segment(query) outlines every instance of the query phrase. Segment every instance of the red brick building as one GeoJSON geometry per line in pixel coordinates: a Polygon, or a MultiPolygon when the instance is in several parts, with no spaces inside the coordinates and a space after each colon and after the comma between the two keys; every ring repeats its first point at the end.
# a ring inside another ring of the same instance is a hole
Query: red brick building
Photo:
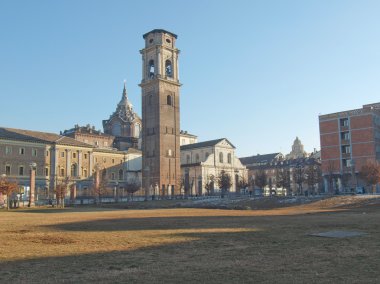
{"type": "Polygon", "coordinates": [[[358,186],[364,186],[358,178],[358,174],[362,166],[368,161],[380,161],[380,103],[365,105],[359,109],[346,111],[323,115],[319,116],[322,170],[325,182],[325,188],[329,188],[330,191],[335,190],[343,191],[358,186]],[[328,178],[333,176],[334,183],[331,178],[328,178]]]}

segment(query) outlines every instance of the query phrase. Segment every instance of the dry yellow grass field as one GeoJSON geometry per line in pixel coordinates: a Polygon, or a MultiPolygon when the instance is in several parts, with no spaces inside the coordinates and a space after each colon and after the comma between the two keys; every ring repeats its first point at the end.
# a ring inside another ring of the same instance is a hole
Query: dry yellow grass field
{"type": "Polygon", "coordinates": [[[380,283],[380,204],[377,198],[363,203],[363,198],[342,199],[339,207],[335,201],[325,200],[301,206],[265,210],[167,209],[141,210],[118,210],[98,208],[41,209],[0,211],[0,283],[10,282],[15,283],[93,282],[110,283],[264,283],[380,283]],[[341,230],[365,232],[366,236],[340,239],[314,237],[309,234],[333,230],[341,230]]]}

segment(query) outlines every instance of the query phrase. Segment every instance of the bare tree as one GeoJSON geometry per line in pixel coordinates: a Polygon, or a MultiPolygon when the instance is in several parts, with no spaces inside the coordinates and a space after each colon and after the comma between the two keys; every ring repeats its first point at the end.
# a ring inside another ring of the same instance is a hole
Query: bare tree
{"type": "Polygon", "coordinates": [[[211,195],[210,194],[214,189],[214,185],[215,179],[214,175],[208,175],[206,178],[205,184],[205,188],[207,192],[207,195],[211,195]]]}
{"type": "Polygon", "coordinates": [[[347,189],[350,183],[349,182],[352,178],[352,174],[348,171],[341,173],[341,181],[342,185],[345,190],[346,192],[347,190],[347,189]]]}
{"type": "Polygon", "coordinates": [[[286,190],[287,194],[290,194],[291,192],[291,174],[289,169],[287,168],[283,168],[281,169],[277,169],[276,172],[276,186],[279,187],[280,187],[286,190]]]}
{"type": "Polygon", "coordinates": [[[67,177],[62,180],[58,181],[57,182],[55,189],[56,198],[57,202],[57,206],[59,206],[62,208],[66,207],[65,206],[65,197],[67,192],[68,186],[70,182],[70,178],[68,177],[67,177]]]}
{"type": "Polygon", "coordinates": [[[316,165],[312,165],[308,166],[305,172],[306,174],[306,182],[308,186],[308,188],[311,194],[315,195],[317,192],[316,187],[320,186],[319,185],[320,179],[320,170],[317,169],[320,168],[316,165]]]}
{"type": "Polygon", "coordinates": [[[295,166],[293,173],[293,177],[294,181],[298,187],[298,194],[301,195],[303,194],[303,184],[305,181],[305,169],[303,164],[300,163],[295,166]]]}
{"type": "Polygon", "coordinates": [[[10,200],[11,194],[17,190],[18,186],[17,182],[13,182],[8,180],[6,177],[2,177],[0,180],[0,193],[7,196],[7,210],[9,210],[10,206],[10,200]]]}
{"type": "Polygon", "coordinates": [[[362,179],[368,184],[366,185],[370,185],[372,189],[372,193],[376,193],[376,186],[380,181],[380,164],[377,162],[371,162],[369,161],[363,166],[362,167],[359,174],[362,179]]]}
{"type": "Polygon", "coordinates": [[[267,175],[265,171],[266,170],[260,169],[256,172],[255,183],[255,185],[261,189],[264,190],[265,187],[268,183],[267,179],[267,175]]]}
{"type": "Polygon", "coordinates": [[[334,174],[336,170],[335,164],[334,161],[330,160],[329,159],[327,166],[328,186],[329,184],[328,192],[332,194],[334,193],[334,174]]]}
{"type": "Polygon", "coordinates": [[[136,179],[131,179],[131,180],[127,182],[125,186],[127,192],[131,197],[132,202],[133,200],[133,194],[139,190],[141,189],[141,185],[139,181],[136,179]]]}
{"type": "Polygon", "coordinates": [[[248,182],[244,176],[240,176],[238,181],[238,185],[239,189],[245,189],[249,186],[248,182]]]}
{"type": "Polygon", "coordinates": [[[108,189],[108,181],[106,169],[104,169],[100,170],[96,165],[95,170],[95,178],[94,182],[93,191],[96,204],[97,203],[101,204],[102,197],[107,193],[108,189]]]}
{"type": "Polygon", "coordinates": [[[225,194],[231,186],[232,185],[231,176],[223,170],[222,170],[219,175],[217,179],[218,185],[221,190],[221,196],[223,199],[225,194]]]}

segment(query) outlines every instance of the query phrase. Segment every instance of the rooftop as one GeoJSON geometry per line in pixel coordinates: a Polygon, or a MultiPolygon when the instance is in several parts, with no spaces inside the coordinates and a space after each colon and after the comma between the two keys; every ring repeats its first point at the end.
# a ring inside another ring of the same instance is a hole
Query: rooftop
{"type": "Polygon", "coordinates": [[[234,149],[235,147],[229,140],[225,138],[222,138],[213,140],[206,141],[190,144],[180,146],[181,150],[185,150],[199,148],[209,147],[214,146],[223,141],[224,140],[226,140],[234,149]]]}
{"type": "Polygon", "coordinates": [[[8,128],[0,127],[0,139],[13,140],[22,141],[36,143],[50,143],[66,145],[72,146],[85,147],[92,148],[93,146],[76,140],[72,138],[52,133],[43,132],[27,130],[8,128]]]}
{"type": "Polygon", "coordinates": [[[166,30],[162,29],[154,29],[144,34],[143,36],[144,40],[147,36],[148,35],[152,33],[165,33],[169,34],[175,38],[177,39],[177,35],[166,30]]]}

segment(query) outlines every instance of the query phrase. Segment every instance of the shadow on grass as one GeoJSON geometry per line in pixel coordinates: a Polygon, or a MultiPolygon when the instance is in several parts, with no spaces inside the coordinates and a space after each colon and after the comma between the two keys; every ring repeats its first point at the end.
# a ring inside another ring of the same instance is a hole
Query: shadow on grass
{"type": "MultiPolygon", "coordinates": [[[[242,231],[244,232],[199,233],[173,234],[173,237],[178,236],[191,238],[191,240],[134,249],[55,257],[46,257],[26,260],[6,261],[1,264],[2,268],[0,272],[0,282],[21,283],[43,283],[64,282],[75,283],[89,281],[100,283],[166,283],[193,282],[197,280],[203,282],[208,279],[210,270],[219,270],[219,274],[224,272],[219,267],[224,266],[223,261],[217,259],[223,256],[226,261],[226,267],[232,265],[232,261],[227,260],[227,256],[234,257],[242,253],[242,249],[233,248],[232,244],[236,245],[252,241],[256,232],[252,231],[242,231]],[[206,262],[212,259],[213,264],[206,262]],[[197,271],[195,276],[193,270],[197,271]],[[229,252],[233,249],[233,253],[229,252]],[[208,254],[208,258],[204,257],[208,254]]],[[[217,277],[214,282],[220,283],[222,278],[217,277]]],[[[236,277],[242,278],[241,273],[236,273],[236,277]]]]}
{"type": "Polygon", "coordinates": [[[50,208],[52,207],[46,208],[37,208],[19,209],[11,210],[8,212],[21,213],[69,213],[90,212],[94,212],[113,211],[122,210],[122,208],[116,208],[104,207],[98,206],[100,207],[92,206],[83,206],[77,207],[56,208],[50,208]]]}
{"type": "MultiPolygon", "coordinates": [[[[92,281],[98,283],[223,283],[298,283],[313,282],[346,283],[355,278],[360,283],[375,283],[378,277],[374,262],[367,258],[365,262],[350,257],[351,270],[347,270],[346,263],[343,258],[336,254],[337,249],[325,247],[326,243],[322,241],[311,241],[307,239],[282,244],[278,242],[276,235],[252,231],[241,232],[195,233],[184,233],[172,235],[191,238],[190,240],[134,249],[96,253],[83,254],[58,257],[46,257],[34,259],[3,262],[0,274],[0,282],[7,283],[41,283],[64,282],[75,283],[92,281]],[[313,250],[317,250],[319,259],[307,257],[313,250]],[[328,260],[332,258],[341,260],[332,265],[328,260]],[[312,265],[314,269],[301,269],[312,265]],[[363,268],[367,273],[362,273],[363,268]]],[[[371,260],[377,255],[371,254],[371,260]]]]}
{"type": "Polygon", "coordinates": [[[317,212],[311,213],[307,212],[294,215],[283,214],[285,215],[269,215],[247,216],[203,216],[153,217],[144,217],[138,218],[134,217],[126,218],[101,219],[88,221],[65,223],[52,225],[46,225],[45,227],[55,230],[60,230],[76,232],[95,232],[118,231],[130,231],[153,230],[165,230],[188,229],[196,229],[229,228],[252,228],[258,223],[264,225],[274,220],[277,222],[281,222],[283,220],[288,222],[295,218],[303,218],[306,216],[310,217],[319,214],[330,214],[334,211],[330,211],[326,212],[317,212]]]}

